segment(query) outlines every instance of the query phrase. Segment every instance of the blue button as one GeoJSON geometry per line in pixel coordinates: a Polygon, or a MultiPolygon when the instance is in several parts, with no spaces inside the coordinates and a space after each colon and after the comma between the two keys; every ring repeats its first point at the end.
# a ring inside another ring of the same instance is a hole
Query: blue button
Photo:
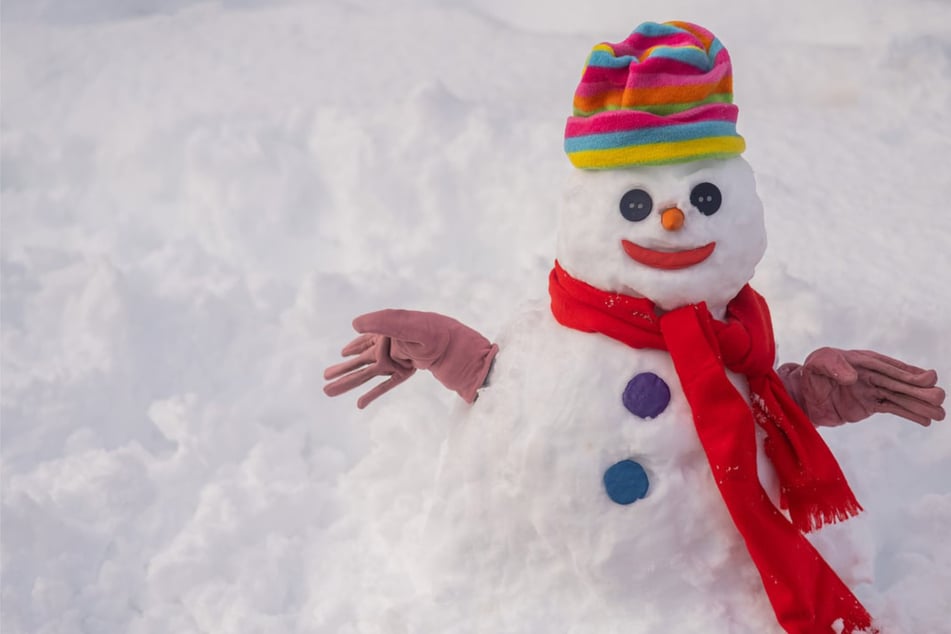
{"type": "Polygon", "coordinates": [[[669,388],[665,381],[655,374],[650,372],[636,374],[628,383],[622,395],[622,402],[629,411],[639,417],[647,419],[656,417],[665,410],[670,401],[671,393],[669,388]]]}
{"type": "Polygon", "coordinates": [[[616,463],[605,471],[603,478],[605,489],[612,501],[624,505],[630,504],[646,496],[649,486],[649,479],[643,467],[634,460],[627,459],[616,463]]]}

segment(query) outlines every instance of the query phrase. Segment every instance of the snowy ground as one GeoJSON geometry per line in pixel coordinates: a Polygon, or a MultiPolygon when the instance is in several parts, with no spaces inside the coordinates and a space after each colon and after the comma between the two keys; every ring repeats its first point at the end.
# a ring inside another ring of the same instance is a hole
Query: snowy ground
{"type": "MultiPolygon", "coordinates": [[[[447,312],[492,336],[523,299],[544,296],[561,179],[570,167],[561,150],[562,128],[580,68],[591,44],[621,39],[642,20],[686,19],[706,25],[726,43],[734,57],[739,123],[767,210],[771,244],[755,283],[773,305],[783,360],[798,360],[818,345],[875,348],[951,376],[950,214],[951,6],[939,0],[711,4],[699,0],[580,3],[500,0],[295,2],[152,0],[7,0],[2,7],[2,623],[4,633],[103,632],[370,632],[398,630],[386,620],[387,605],[403,591],[385,540],[413,521],[412,487],[420,482],[447,432],[453,401],[428,377],[419,377],[368,411],[356,412],[353,398],[326,399],[320,374],[350,337],[349,319],[375,307],[400,306],[447,312]]],[[[925,429],[881,415],[861,425],[826,432],[866,507],[868,581],[860,596],[893,632],[946,634],[951,606],[951,432],[947,423],[925,429]]]]}

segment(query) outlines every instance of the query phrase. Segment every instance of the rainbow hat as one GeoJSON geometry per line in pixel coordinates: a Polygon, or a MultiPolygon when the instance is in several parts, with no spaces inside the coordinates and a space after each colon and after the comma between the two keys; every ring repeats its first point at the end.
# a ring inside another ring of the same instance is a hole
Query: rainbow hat
{"type": "Polygon", "coordinates": [[[574,115],[568,118],[565,134],[565,150],[573,166],[584,169],[608,169],[685,162],[704,159],[735,157],[745,149],[745,141],[735,131],[738,109],[732,102],[732,68],[728,52],[712,33],[694,24],[676,21],[661,24],[648,22],[640,25],[624,42],[597,44],[588,57],[583,75],[574,96],[574,115]]]}

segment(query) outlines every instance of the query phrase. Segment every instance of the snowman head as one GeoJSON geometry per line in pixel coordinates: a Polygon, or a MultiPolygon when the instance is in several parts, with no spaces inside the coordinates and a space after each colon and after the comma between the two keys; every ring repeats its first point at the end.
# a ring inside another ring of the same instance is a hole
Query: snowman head
{"type": "Polygon", "coordinates": [[[566,122],[565,151],[578,170],[570,181],[561,220],[557,252],[558,261],[568,273],[602,290],[645,296],[665,310],[705,300],[713,309],[724,306],[749,280],[766,247],[762,211],[749,165],[739,157],[746,144],[736,131],[737,108],[732,102],[732,68],[728,52],[712,33],[687,22],[641,23],[624,42],[599,44],[592,50],[575,94],[573,115],[566,122]]]}
{"type": "Polygon", "coordinates": [[[556,253],[559,263],[569,274],[599,289],[648,298],[664,310],[703,301],[715,309],[726,305],[750,279],[765,250],[766,240],[762,205],[757,195],[752,170],[744,159],[736,157],[728,159],[712,159],[658,166],[648,166],[599,171],[576,170],[570,177],[561,212],[556,253]]]}

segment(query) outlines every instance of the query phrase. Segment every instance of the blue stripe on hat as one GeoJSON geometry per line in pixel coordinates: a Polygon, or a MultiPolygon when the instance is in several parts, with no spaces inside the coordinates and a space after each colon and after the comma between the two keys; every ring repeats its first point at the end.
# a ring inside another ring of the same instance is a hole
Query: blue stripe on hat
{"type": "Polygon", "coordinates": [[[566,138],[564,144],[565,152],[570,153],[581,151],[609,149],[666,142],[693,140],[703,138],[737,136],[735,124],[727,121],[705,121],[700,122],[671,125],[566,138]]]}
{"type": "Polygon", "coordinates": [[[679,46],[660,46],[651,50],[648,59],[653,58],[662,58],[673,59],[690,65],[704,72],[710,71],[714,65],[713,59],[704,50],[695,47],[679,46]]]}
{"type": "Polygon", "coordinates": [[[589,66],[609,68],[622,68],[639,63],[638,58],[628,55],[617,57],[608,51],[602,50],[593,50],[590,55],[586,65],[589,66]]]}
{"type": "Polygon", "coordinates": [[[633,32],[648,37],[657,37],[687,33],[687,31],[679,27],[667,24],[662,24],[651,22],[646,22],[639,25],[633,32]]]}

